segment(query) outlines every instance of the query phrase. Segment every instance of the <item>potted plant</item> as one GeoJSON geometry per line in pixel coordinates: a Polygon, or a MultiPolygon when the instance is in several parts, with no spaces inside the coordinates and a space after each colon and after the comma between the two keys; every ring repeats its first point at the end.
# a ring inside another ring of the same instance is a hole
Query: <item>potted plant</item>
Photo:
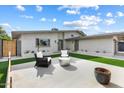
{"type": "Polygon", "coordinates": [[[97,81],[100,83],[105,85],[109,84],[111,77],[111,72],[108,70],[104,68],[98,67],[96,67],[94,73],[95,71],[95,76],[97,81]]]}

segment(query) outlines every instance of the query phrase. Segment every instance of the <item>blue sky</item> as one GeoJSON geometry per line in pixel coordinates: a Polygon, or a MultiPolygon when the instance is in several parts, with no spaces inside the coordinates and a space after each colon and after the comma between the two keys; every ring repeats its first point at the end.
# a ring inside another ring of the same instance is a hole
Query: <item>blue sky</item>
{"type": "Polygon", "coordinates": [[[46,29],[49,30],[52,28],[57,28],[61,30],[64,29],[76,29],[84,31],[85,33],[89,35],[96,34],[112,32],[117,32],[124,31],[124,6],[116,5],[102,5],[88,6],[80,5],[76,6],[72,5],[65,6],[61,5],[44,5],[40,6],[36,5],[29,5],[25,6],[17,5],[19,6],[13,5],[1,5],[0,8],[0,26],[3,26],[6,31],[10,34],[12,30],[18,30],[16,31],[27,30],[42,30],[46,29]]]}

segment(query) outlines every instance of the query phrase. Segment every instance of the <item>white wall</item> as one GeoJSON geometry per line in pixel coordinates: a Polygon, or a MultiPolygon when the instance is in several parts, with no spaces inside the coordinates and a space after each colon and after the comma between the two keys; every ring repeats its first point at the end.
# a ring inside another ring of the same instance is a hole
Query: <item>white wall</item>
{"type": "MultiPolygon", "coordinates": [[[[50,39],[50,47],[41,47],[40,49],[41,51],[44,50],[46,51],[45,54],[52,54],[54,52],[58,52],[58,39],[63,39],[63,37],[62,33],[55,33],[57,32],[53,33],[51,33],[47,32],[49,33],[45,33],[37,34],[38,33],[34,34],[29,33],[31,34],[27,33],[29,34],[22,34],[20,38],[19,38],[21,41],[21,52],[22,56],[34,56],[33,53],[29,53],[25,54],[25,52],[29,50],[30,52],[33,51],[37,51],[36,42],[36,38],[45,39],[50,39]]],[[[81,35],[76,32],[67,32],[65,33],[64,34],[64,38],[71,38],[72,33],[75,37],[81,35]]],[[[67,43],[65,41],[64,44],[64,49],[67,43]]]]}
{"type": "MultiPolygon", "coordinates": [[[[74,51],[74,47],[75,41],[67,41],[63,43],[65,44],[64,49],[71,49],[69,50],[74,51]]],[[[72,33],[67,32],[64,36],[65,39],[72,38],[72,36],[73,34],[73,37],[77,37],[82,36],[77,32],[70,32],[72,33]]]]}
{"type": "Polygon", "coordinates": [[[47,33],[42,33],[44,34],[23,34],[21,38],[22,42],[21,47],[22,45],[21,49],[22,48],[21,52],[23,57],[24,56],[28,55],[23,53],[28,50],[33,51],[37,51],[36,42],[36,38],[45,39],[50,39],[50,47],[40,47],[41,52],[43,50],[47,51],[44,53],[50,54],[54,52],[57,52],[58,50],[58,45],[56,41],[55,43],[55,39],[57,42],[58,38],[56,33],[49,33],[51,34],[47,33]]]}
{"type": "Polygon", "coordinates": [[[74,51],[74,43],[75,45],[74,41],[66,41],[66,49],[69,49],[70,51],[74,51]]]}
{"type": "Polygon", "coordinates": [[[101,55],[106,56],[113,56],[114,54],[114,46],[113,39],[111,38],[103,38],[101,39],[94,39],[80,40],[79,43],[79,50],[81,53],[94,55],[103,56],[101,55]],[[96,53],[96,51],[99,51],[99,53],[96,53]],[[106,53],[102,52],[105,51],[106,51],[106,53]],[[84,51],[87,50],[87,52],[84,51]]]}
{"type": "Polygon", "coordinates": [[[72,37],[77,37],[81,35],[77,32],[66,32],[66,34],[64,34],[64,39],[71,38],[72,38],[71,34],[72,35],[74,36],[72,37]]]}

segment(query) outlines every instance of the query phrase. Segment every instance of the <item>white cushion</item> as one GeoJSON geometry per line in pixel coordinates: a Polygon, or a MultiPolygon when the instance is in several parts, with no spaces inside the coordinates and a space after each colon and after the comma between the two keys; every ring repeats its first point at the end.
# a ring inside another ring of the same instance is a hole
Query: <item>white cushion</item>
{"type": "Polygon", "coordinates": [[[48,61],[52,60],[51,59],[51,57],[47,57],[48,61]]]}
{"type": "Polygon", "coordinates": [[[70,60],[70,57],[59,57],[59,60],[70,60]]]}
{"type": "Polygon", "coordinates": [[[43,53],[41,52],[37,52],[37,58],[43,58],[43,53]]]}
{"type": "Polygon", "coordinates": [[[61,56],[64,57],[68,57],[68,51],[66,50],[61,50],[61,56]]]}

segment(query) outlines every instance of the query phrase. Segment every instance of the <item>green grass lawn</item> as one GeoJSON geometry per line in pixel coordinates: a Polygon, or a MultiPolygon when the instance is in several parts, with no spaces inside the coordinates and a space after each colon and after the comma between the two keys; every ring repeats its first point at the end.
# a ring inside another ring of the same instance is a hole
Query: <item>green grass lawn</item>
{"type": "MultiPolygon", "coordinates": [[[[5,87],[6,79],[7,75],[8,63],[7,61],[2,61],[4,62],[0,62],[0,88],[4,88],[5,87]]],[[[27,58],[23,59],[19,59],[10,61],[12,62],[12,65],[15,65],[25,63],[31,62],[35,61],[35,58],[27,58]]],[[[52,58],[57,57],[61,56],[59,55],[61,54],[56,54],[51,56],[52,58]]]]}
{"type": "Polygon", "coordinates": [[[0,62],[0,88],[4,88],[5,87],[6,79],[7,74],[8,64],[7,62],[0,62]]]}
{"type": "Polygon", "coordinates": [[[69,55],[73,57],[76,57],[77,58],[89,60],[97,62],[102,63],[108,64],[121,67],[124,67],[124,60],[120,60],[116,59],[106,58],[102,57],[94,56],[87,55],[74,53],[70,53],[69,55]]]}

